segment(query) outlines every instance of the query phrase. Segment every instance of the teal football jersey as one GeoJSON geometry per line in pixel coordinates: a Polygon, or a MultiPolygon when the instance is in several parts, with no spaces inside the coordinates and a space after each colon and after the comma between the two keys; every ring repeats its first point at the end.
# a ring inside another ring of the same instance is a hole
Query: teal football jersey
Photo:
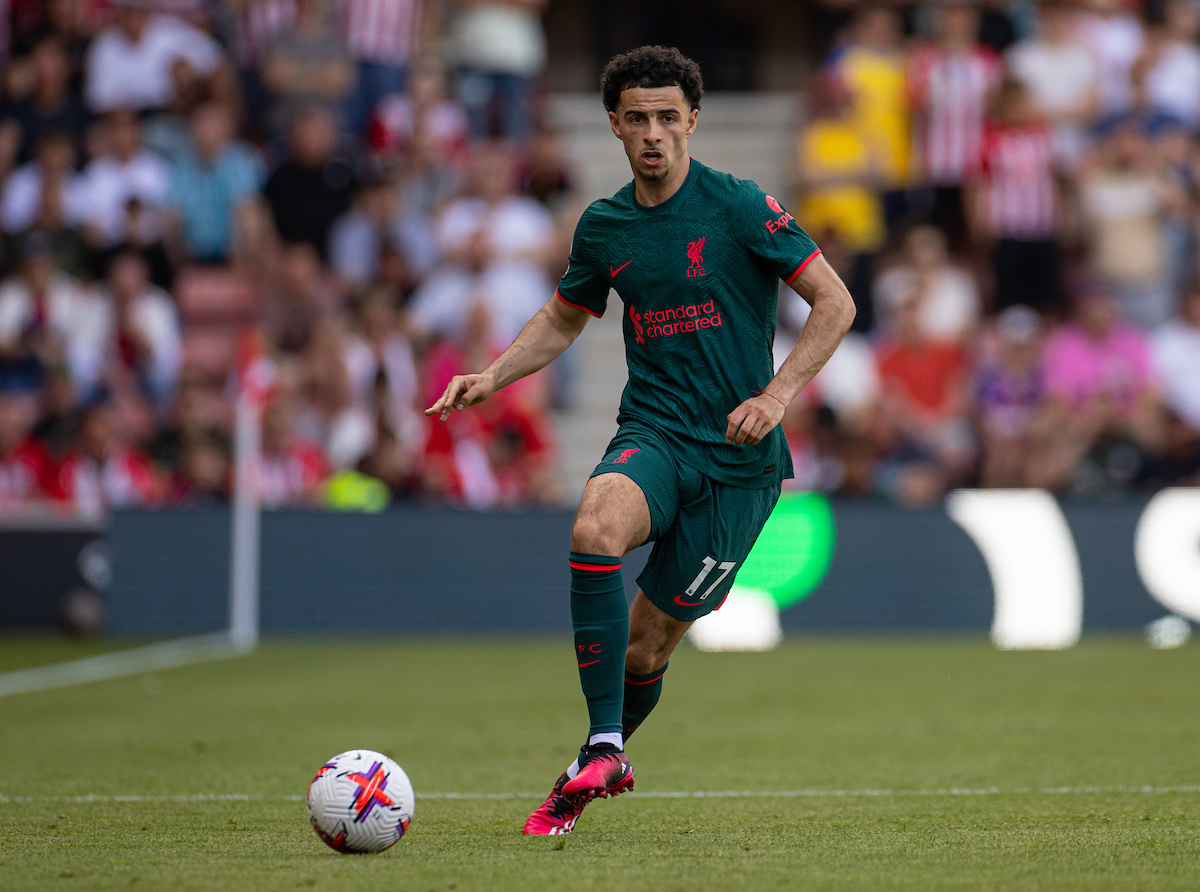
{"type": "Polygon", "coordinates": [[[592,202],[576,227],[569,266],[557,290],[559,300],[599,318],[605,312],[610,288],[621,297],[628,376],[617,422],[637,421],[656,428],[677,451],[679,459],[717,481],[748,488],[768,487],[793,474],[790,453],[781,426],[756,446],[725,444],[727,415],[743,401],[763,390],[774,375],[772,357],[779,279],[792,282],[820,250],[777,201],[752,183],[711,169],[693,159],[685,183],[668,201],[651,208],[637,203],[632,182],[611,198],[592,202]]]}

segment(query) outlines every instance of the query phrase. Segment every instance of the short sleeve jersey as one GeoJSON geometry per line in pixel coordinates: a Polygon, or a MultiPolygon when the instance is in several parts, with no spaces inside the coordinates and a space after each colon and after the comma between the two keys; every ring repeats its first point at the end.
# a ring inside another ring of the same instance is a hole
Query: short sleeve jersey
{"type": "Polygon", "coordinates": [[[636,203],[632,182],[609,199],[592,202],[576,227],[569,267],[558,288],[558,299],[599,318],[605,312],[610,288],[624,301],[623,329],[629,375],[618,415],[619,425],[634,422],[653,426],[676,450],[679,459],[717,481],[746,488],[764,488],[792,475],[790,454],[781,426],[755,446],[725,444],[728,414],[741,403],[764,389],[773,376],[772,354],[779,280],[794,281],[820,250],[778,202],[751,182],[712,170],[692,159],[685,183],[666,202],[651,208],[636,203]]]}

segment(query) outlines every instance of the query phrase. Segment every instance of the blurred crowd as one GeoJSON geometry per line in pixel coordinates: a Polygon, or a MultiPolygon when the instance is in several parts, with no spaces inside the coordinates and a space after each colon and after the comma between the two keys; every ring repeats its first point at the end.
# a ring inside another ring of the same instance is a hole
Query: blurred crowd
{"type": "MultiPolygon", "coordinates": [[[[1200,5],[1194,0],[1053,0],[1043,3],[947,0],[919,5],[826,1],[819,6],[823,58],[807,92],[807,118],[797,140],[797,216],[850,286],[859,309],[854,331],[784,420],[796,459],[798,488],[887,496],[907,505],[932,504],[951,486],[1043,487],[1065,495],[1102,497],[1167,485],[1200,485],[1200,190],[1200,44],[1200,5]]],[[[803,302],[789,298],[782,307],[781,356],[806,317],[803,302]]]]}
{"type": "MultiPolygon", "coordinates": [[[[260,485],[267,506],[373,507],[392,497],[429,498],[484,508],[561,502],[551,410],[569,403],[571,355],[442,426],[420,415],[454,374],[482,368],[554,292],[581,204],[560,137],[541,115],[542,0],[0,0],[0,512],[33,505],[96,513],[127,506],[200,505],[229,498],[236,368],[252,344],[273,358],[277,372],[266,400],[260,485]]],[[[1100,494],[1200,480],[1200,278],[1197,266],[1200,8],[1195,0],[1083,0],[1034,6],[1024,0],[873,5],[827,0],[817,5],[821,54],[806,92],[806,119],[797,141],[795,213],[851,287],[859,307],[856,330],[784,419],[798,467],[795,487],[929,504],[952,486],[1043,486],[1060,493],[1100,494]]],[[[805,305],[784,289],[779,347],[785,353],[805,319],[805,305]]]]}
{"type": "Polygon", "coordinates": [[[565,266],[576,198],[556,133],[540,124],[535,84],[546,59],[540,0],[3,0],[0,4],[0,72],[0,511],[33,506],[98,513],[129,506],[205,504],[230,497],[236,369],[251,348],[268,353],[277,370],[266,398],[260,483],[265,505],[359,507],[395,496],[425,497],[487,507],[558,502],[550,408],[565,392],[566,372],[558,366],[508,389],[480,410],[437,426],[420,415],[454,374],[483,367],[547,299],[565,266]]]}

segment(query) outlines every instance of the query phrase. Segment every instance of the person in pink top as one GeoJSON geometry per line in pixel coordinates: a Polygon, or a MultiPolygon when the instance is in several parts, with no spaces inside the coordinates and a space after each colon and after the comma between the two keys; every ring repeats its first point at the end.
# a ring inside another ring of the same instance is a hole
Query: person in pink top
{"type": "Polygon", "coordinates": [[[1111,456],[1116,455],[1135,472],[1139,454],[1155,451],[1161,437],[1162,405],[1146,333],[1121,319],[1113,299],[1099,283],[1088,281],[1077,287],[1074,319],[1062,325],[1047,338],[1044,354],[1044,374],[1046,401],[1036,426],[1038,436],[1030,471],[1031,485],[1060,489],[1072,484],[1082,458],[1097,449],[1110,457],[1108,470],[1113,472],[1111,456]]]}

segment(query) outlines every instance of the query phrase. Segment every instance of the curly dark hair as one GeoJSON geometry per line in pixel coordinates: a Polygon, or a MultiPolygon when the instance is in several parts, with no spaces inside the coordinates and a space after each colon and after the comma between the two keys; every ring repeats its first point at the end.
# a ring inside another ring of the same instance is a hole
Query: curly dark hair
{"type": "Polygon", "coordinates": [[[601,76],[601,90],[605,109],[615,113],[622,91],[632,88],[680,87],[691,109],[699,109],[703,93],[703,83],[699,64],[685,56],[675,47],[643,46],[617,56],[608,62],[601,76]]]}

